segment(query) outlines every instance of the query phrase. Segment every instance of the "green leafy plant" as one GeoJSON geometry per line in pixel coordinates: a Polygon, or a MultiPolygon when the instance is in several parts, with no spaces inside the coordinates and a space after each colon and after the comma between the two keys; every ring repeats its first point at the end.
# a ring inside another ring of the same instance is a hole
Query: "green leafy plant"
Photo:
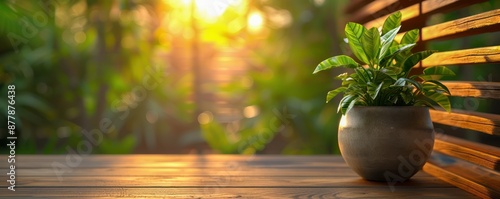
{"type": "Polygon", "coordinates": [[[362,62],[362,65],[347,55],[340,55],[329,58],[321,62],[315,69],[313,74],[327,69],[339,67],[349,68],[355,71],[350,74],[346,73],[340,74],[335,78],[342,81],[342,86],[327,93],[326,102],[328,102],[340,93],[345,93],[339,104],[338,110],[345,114],[354,106],[428,106],[433,108],[433,102],[450,112],[451,106],[448,97],[450,93],[447,87],[438,81],[441,77],[455,75],[451,70],[443,66],[437,66],[424,69],[422,74],[409,76],[411,69],[422,60],[436,52],[432,50],[411,53],[411,49],[415,46],[419,35],[419,29],[411,30],[405,33],[400,42],[394,40],[401,26],[401,12],[396,12],[387,18],[380,30],[376,28],[367,29],[360,24],[349,22],[345,28],[347,42],[355,57],[362,62]]]}

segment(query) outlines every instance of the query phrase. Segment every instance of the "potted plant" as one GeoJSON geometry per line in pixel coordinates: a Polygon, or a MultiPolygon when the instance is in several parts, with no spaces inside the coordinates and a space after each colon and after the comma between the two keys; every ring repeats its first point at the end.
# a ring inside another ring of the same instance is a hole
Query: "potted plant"
{"type": "Polygon", "coordinates": [[[419,29],[414,29],[405,33],[400,41],[394,40],[400,28],[401,12],[396,12],[388,17],[381,28],[375,28],[367,29],[359,24],[350,22],[345,26],[346,41],[355,56],[360,62],[346,55],[340,55],[329,58],[321,62],[315,69],[313,74],[327,69],[339,67],[353,69],[352,74],[344,73],[334,78],[342,81],[341,86],[327,93],[326,103],[340,93],[344,94],[338,106],[338,110],[343,114],[340,122],[338,136],[339,146],[343,157],[347,164],[363,178],[369,180],[394,182],[407,180],[423,167],[432,150],[434,142],[433,124],[430,118],[429,109],[437,105],[450,112],[451,107],[448,97],[450,93],[447,87],[438,81],[442,76],[455,75],[451,70],[443,66],[430,67],[425,69],[422,74],[410,76],[410,71],[415,65],[435,52],[431,50],[412,53],[411,49],[415,46],[419,36],[419,29]]]}

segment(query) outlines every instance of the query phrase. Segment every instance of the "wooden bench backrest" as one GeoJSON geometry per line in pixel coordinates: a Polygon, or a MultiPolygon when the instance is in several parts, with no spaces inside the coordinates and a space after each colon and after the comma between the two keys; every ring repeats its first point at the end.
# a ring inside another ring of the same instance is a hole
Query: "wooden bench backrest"
{"type": "MultiPolygon", "coordinates": [[[[388,0],[351,0],[346,8],[347,20],[363,24],[367,27],[380,27],[387,16],[398,10],[402,12],[402,25],[401,32],[417,28],[420,29],[420,37],[417,45],[418,51],[426,49],[428,42],[436,40],[448,40],[486,33],[495,32],[500,38],[500,9],[492,9],[488,11],[430,26],[426,26],[428,19],[435,14],[443,13],[468,7],[475,4],[488,3],[487,0],[388,0]]],[[[500,198],[500,143],[496,143],[497,147],[445,134],[437,133],[435,141],[433,155],[424,167],[424,171],[473,194],[482,198],[500,198]]],[[[439,110],[431,110],[431,116],[434,124],[451,126],[462,130],[466,133],[484,133],[492,136],[500,136],[500,117],[498,110],[485,113],[472,110],[463,110],[453,109],[452,114],[439,110]]],[[[483,67],[476,64],[495,63],[495,67],[500,67],[500,45],[486,46],[477,48],[453,50],[438,52],[421,62],[414,72],[421,72],[425,67],[436,66],[483,67]]],[[[452,96],[461,97],[469,99],[484,99],[500,101],[500,82],[482,81],[444,81],[443,83],[450,89],[452,96]]],[[[401,39],[403,32],[397,36],[401,39]]]]}

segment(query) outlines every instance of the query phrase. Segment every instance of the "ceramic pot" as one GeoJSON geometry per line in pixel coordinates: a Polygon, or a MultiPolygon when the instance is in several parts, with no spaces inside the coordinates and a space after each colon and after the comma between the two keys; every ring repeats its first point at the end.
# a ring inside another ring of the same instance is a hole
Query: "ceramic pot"
{"type": "Polygon", "coordinates": [[[338,137],[339,145],[343,158],[350,167],[363,178],[367,180],[392,182],[397,181],[404,181],[410,178],[421,169],[430,155],[434,144],[434,133],[428,107],[407,106],[399,107],[383,106],[375,107],[353,107],[346,115],[342,116],[339,127],[338,137]]]}

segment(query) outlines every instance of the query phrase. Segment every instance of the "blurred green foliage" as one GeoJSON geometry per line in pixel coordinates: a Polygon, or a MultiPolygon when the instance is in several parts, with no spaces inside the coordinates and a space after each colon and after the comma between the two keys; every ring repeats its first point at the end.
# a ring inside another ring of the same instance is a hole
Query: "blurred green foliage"
{"type": "MultiPolygon", "coordinates": [[[[249,33],[236,32],[231,36],[246,35],[247,43],[260,42],[261,45],[249,45],[252,69],[247,72],[254,86],[249,90],[244,89],[239,81],[220,88],[234,95],[244,96],[244,105],[258,107],[259,113],[256,117],[240,120],[241,126],[237,137],[226,135],[227,124],[214,121],[200,126],[197,121],[196,105],[191,101],[192,89],[190,74],[179,74],[179,70],[157,52],[169,52],[173,44],[164,42],[165,38],[175,40],[179,33],[162,33],[161,26],[170,23],[175,25],[175,21],[160,21],[163,13],[176,13],[170,1],[121,1],[64,0],[58,1],[4,1],[0,3],[1,46],[0,51],[1,68],[0,79],[1,96],[5,98],[7,85],[16,84],[16,114],[18,141],[18,153],[68,153],[68,148],[75,149],[84,141],[93,140],[82,134],[99,128],[103,121],[111,122],[111,131],[103,132],[103,140],[93,147],[91,153],[147,153],[176,152],[195,140],[200,130],[211,147],[223,153],[254,153],[270,146],[287,144],[267,152],[302,153],[338,153],[335,134],[338,117],[333,106],[325,105],[321,96],[329,87],[331,83],[327,74],[319,77],[310,75],[311,68],[321,59],[334,53],[338,48],[333,44],[336,37],[336,16],[332,13],[340,13],[339,2],[295,1],[291,2],[273,1],[251,1],[249,9],[272,15],[269,11],[287,12],[293,21],[286,27],[270,27],[265,38],[251,37],[249,33]],[[144,78],[157,80],[157,87],[145,89],[144,78]]],[[[222,23],[217,29],[205,28],[205,36],[222,35],[216,42],[231,45],[233,39],[222,23]]],[[[6,121],[5,102],[1,102],[1,120],[6,121]]],[[[4,127],[2,123],[2,142],[6,142],[4,127]]],[[[190,33],[188,25],[180,33],[185,34],[190,33]]],[[[237,17],[239,13],[226,13],[237,17]]]]}
{"type": "Polygon", "coordinates": [[[225,130],[224,125],[231,125],[211,122],[202,126],[203,133],[211,146],[223,153],[264,153],[268,152],[292,154],[316,154],[339,153],[336,134],[339,116],[334,105],[330,104],[325,104],[323,95],[335,84],[331,81],[331,74],[325,73],[318,76],[312,76],[311,72],[318,63],[325,58],[340,52],[340,47],[336,44],[339,40],[337,26],[341,18],[334,13],[341,13],[341,1],[326,1],[320,5],[312,1],[266,1],[253,5],[265,14],[270,14],[269,10],[288,12],[293,20],[286,28],[272,28],[268,36],[260,42],[264,43],[253,50],[253,63],[256,67],[250,71],[250,75],[254,82],[253,86],[245,95],[244,105],[258,107],[260,114],[253,118],[246,118],[239,121],[240,128],[237,139],[227,139],[232,136],[225,130]]]}
{"type": "MultiPolygon", "coordinates": [[[[189,88],[186,84],[178,83],[176,78],[168,75],[169,64],[154,54],[160,46],[155,32],[157,28],[154,23],[146,23],[141,20],[153,20],[157,13],[155,9],[159,3],[155,1],[142,1],[137,3],[126,1],[25,1],[13,3],[6,1],[0,2],[1,34],[0,64],[1,62],[0,85],[2,98],[6,99],[6,85],[14,84],[16,88],[16,121],[18,140],[18,153],[68,153],[68,148],[75,148],[84,140],[89,139],[82,135],[83,130],[89,131],[99,128],[104,119],[112,122],[112,130],[101,133],[104,137],[98,145],[93,147],[93,153],[129,153],[134,151],[145,152],[157,151],[158,137],[169,137],[169,132],[184,128],[191,128],[189,113],[193,106],[188,103],[189,88]],[[137,12],[146,12],[141,19],[136,18],[137,12]]],[[[2,122],[2,139],[6,134],[6,126],[2,122]]],[[[6,111],[2,111],[0,120],[6,121],[6,111]]],[[[5,101],[1,101],[1,109],[6,108],[5,101]]]]}

